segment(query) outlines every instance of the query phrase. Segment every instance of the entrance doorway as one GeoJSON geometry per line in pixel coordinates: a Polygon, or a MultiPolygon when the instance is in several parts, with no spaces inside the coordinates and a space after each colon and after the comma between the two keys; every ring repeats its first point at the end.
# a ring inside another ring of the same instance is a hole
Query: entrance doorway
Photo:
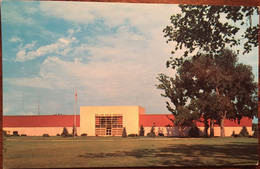
{"type": "Polygon", "coordinates": [[[112,131],[112,129],[110,128],[106,128],[106,135],[111,135],[112,131]]]}
{"type": "Polygon", "coordinates": [[[112,136],[110,135],[117,136],[122,135],[123,121],[123,116],[120,114],[102,114],[100,115],[96,114],[95,117],[95,135],[102,136],[112,136]]]}

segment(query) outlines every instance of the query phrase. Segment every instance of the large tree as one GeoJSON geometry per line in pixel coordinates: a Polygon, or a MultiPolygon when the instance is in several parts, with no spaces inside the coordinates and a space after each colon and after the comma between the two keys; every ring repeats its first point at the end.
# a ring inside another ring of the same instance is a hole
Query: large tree
{"type": "MultiPolygon", "coordinates": [[[[221,125],[221,135],[224,136],[224,121],[226,118],[239,120],[244,116],[252,117],[255,107],[257,98],[255,85],[253,79],[251,67],[241,64],[236,63],[237,55],[224,49],[228,47],[231,48],[238,45],[243,46],[243,54],[248,53],[255,47],[259,45],[258,38],[258,33],[259,25],[253,22],[252,17],[259,13],[257,7],[241,7],[219,6],[211,6],[205,5],[201,6],[185,5],[180,5],[181,13],[171,16],[171,25],[167,26],[163,31],[167,39],[167,43],[173,42],[174,48],[172,52],[173,56],[168,59],[166,63],[166,67],[174,69],[178,68],[178,74],[175,78],[169,77],[163,74],[159,75],[158,79],[161,83],[156,87],[165,91],[164,97],[169,97],[174,106],[172,108],[167,101],[167,106],[168,110],[181,119],[181,111],[178,110],[180,106],[186,110],[190,110],[193,114],[198,114],[203,115],[205,127],[208,128],[208,119],[210,119],[211,132],[215,121],[221,125]],[[177,55],[176,51],[184,52],[180,55],[177,55]],[[177,89],[176,86],[181,86],[181,89],[177,89]],[[249,91],[250,95],[245,93],[249,91]]],[[[237,49],[236,52],[238,54],[242,52],[237,49]]],[[[185,111],[185,117],[189,117],[185,111]]]]}
{"type": "MultiPolygon", "coordinates": [[[[194,52],[203,51],[212,54],[219,54],[223,49],[228,47],[232,48],[233,46],[240,45],[244,48],[242,52],[243,54],[248,53],[252,50],[252,47],[258,46],[258,33],[259,25],[252,22],[252,16],[258,14],[259,12],[257,7],[242,7],[234,6],[236,7],[226,6],[211,6],[205,5],[201,6],[187,5],[178,5],[181,9],[181,13],[171,16],[171,25],[168,25],[163,31],[168,42],[174,42],[174,49],[172,53],[174,57],[171,57],[167,62],[167,66],[170,67],[175,68],[181,65],[187,56],[193,56],[194,52]],[[183,54],[179,56],[174,55],[179,50],[183,51],[183,54]],[[242,32],[239,32],[241,28],[243,28],[242,32]]],[[[239,50],[236,52],[240,52],[239,50]]]]}
{"type": "Polygon", "coordinates": [[[225,136],[224,127],[224,120],[227,119],[239,121],[244,117],[253,117],[257,111],[257,85],[254,81],[254,77],[251,67],[237,62],[237,55],[230,50],[224,49],[220,53],[215,55],[207,54],[198,54],[189,59],[185,60],[183,64],[178,68],[176,78],[174,79],[161,74],[158,78],[161,83],[157,87],[158,89],[165,90],[163,96],[169,98],[174,105],[172,108],[167,101],[167,107],[178,120],[182,119],[184,120],[191,117],[203,117],[206,130],[208,126],[207,124],[208,120],[212,121],[210,127],[214,126],[214,121],[220,125],[220,130],[221,136],[225,136]],[[186,107],[185,111],[178,111],[179,107],[186,107]]]}

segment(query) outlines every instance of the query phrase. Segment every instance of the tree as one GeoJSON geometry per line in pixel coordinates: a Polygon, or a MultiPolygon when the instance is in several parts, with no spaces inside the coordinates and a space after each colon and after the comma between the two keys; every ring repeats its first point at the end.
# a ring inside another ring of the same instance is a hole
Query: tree
{"type": "MultiPolygon", "coordinates": [[[[201,6],[189,5],[178,5],[181,9],[182,13],[171,16],[171,25],[168,26],[162,31],[166,34],[163,36],[167,38],[167,43],[171,41],[176,43],[174,50],[173,49],[172,54],[179,50],[183,50],[183,54],[180,56],[171,57],[167,62],[167,67],[175,68],[181,65],[186,57],[198,51],[202,51],[206,52],[210,54],[219,54],[223,49],[228,47],[232,48],[234,46],[239,45],[243,42],[244,49],[243,54],[248,53],[252,50],[252,47],[258,46],[258,33],[259,25],[252,23],[252,16],[259,13],[257,7],[211,6],[205,5],[201,6]],[[240,27],[244,27],[245,30],[240,38],[239,33],[240,27]]],[[[240,52],[239,50],[236,52],[240,52]]]]}
{"type": "Polygon", "coordinates": [[[240,135],[243,137],[248,137],[249,135],[249,134],[246,127],[244,125],[240,132],[240,135]]]}
{"type": "MultiPolygon", "coordinates": [[[[236,63],[237,56],[224,48],[240,45],[244,46],[243,54],[248,53],[255,47],[259,45],[258,36],[259,25],[252,22],[252,16],[258,13],[258,7],[241,7],[219,6],[211,6],[205,5],[201,6],[185,5],[179,5],[182,12],[178,14],[171,16],[171,25],[167,26],[163,31],[168,42],[174,42],[175,47],[172,52],[173,56],[168,59],[166,63],[166,67],[174,69],[178,68],[178,75],[174,77],[169,77],[163,74],[159,74],[158,80],[162,83],[156,87],[166,92],[161,96],[169,98],[173,106],[166,102],[168,110],[176,117],[181,119],[185,118],[191,120],[190,114],[196,115],[202,115],[206,129],[210,126],[211,136],[213,136],[213,129],[215,121],[221,125],[221,135],[224,136],[224,121],[226,118],[236,120],[240,120],[244,115],[250,117],[256,114],[255,105],[257,98],[255,83],[252,83],[252,71],[250,66],[236,63]],[[184,52],[180,55],[176,55],[176,51],[184,52]],[[244,33],[239,30],[242,26],[244,33]],[[210,125],[207,124],[210,119],[210,125]]],[[[182,126],[189,125],[184,123],[182,126]]]]}
{"type": "Polygon", "coordinates": [[[77,136],[77,127],[76,129],[75,125],[73,125],[72,134],[73,136],[77,136]]]}
{"type": "Polygon", "coordinates": [[[66,137],[69,135],[68,131],[66,127],[64,127],[62,132],[61,135],[61,136],[66,137]]]}
{"type": "Polygon", "coordinates": [[[124,127],[123,126],[122,137],[124,138],[128,137],[127,136],[126,128],[124,127]]]}
{"type": "MultiPolygon", "coordinates": [[[[178,95],[175,93],[167,94],[163,95],[167,97],[172,101],[178,99],[177,103],[185,98],[186,102],[183,106],[182,110],[177,113],[174,111],[179,109],[180,105],[174,104],[178,107],[174,109],[169,108],[169,103],[167,103],[167,108],[183,123],[190,120],[186,117],[193,116],[193,120],[199,117],[204,117],[204,125],[208,120],[212,121],[210,126],[214,126],[214,121],[220,125],[221,132],[221,136],[225,136],[224,127],[224,120],[228,119],[240,121],[244,116],[252,118],[257,111],[257,85],[254,81],[254,77],[251,67],[237,62],[237,55],[229,50],[225,49],[219,54],[214,55],[206,54],[198,54],[193,57],[184,61],[177,71],[176,80],[172,79],[171,81],[175,83],[179,83],[178,86],[164,85],[165,84],[169,84],[169,82],[165,82],[157,86],[157,88],[161,89],[168,93],[173,90],[183,93],[178,95]],[[178,89],[180,85],[182,89],[178,89]],[[188,104],[187,100],[190,100],[188,104]],[[181,98],[177,99],[181,96],[181,98]]],[[[166,76],[160,74],[158,79],[161,82],[166,79],[160,78],[166,76]]]]}
{"type": "Polygon", "coordinates": [[[155,133],[155,123],[153,123],[153,127],[152,125],[150,132],[146,135],[149,137],[155,137],[156,136],[155,133]]]}
{"type": "Polygon", "coordinates": [[[145,133],[143,125],[140,126],[139,136],[144,136],[144,132],[145,133]]]}

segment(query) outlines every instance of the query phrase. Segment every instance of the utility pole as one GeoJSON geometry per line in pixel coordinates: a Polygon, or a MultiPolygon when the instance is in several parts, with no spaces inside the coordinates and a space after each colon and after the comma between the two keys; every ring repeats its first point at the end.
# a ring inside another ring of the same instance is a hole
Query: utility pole
{"type": "Polygon", "coordinates": [[[74,139],[77,132],[76,123],[76,118],[77,104],[77,88],[75,88],[75,105],[74,118],[74,127],[73,125],[74,129],[73,127],[74,133],[74,139]]]}

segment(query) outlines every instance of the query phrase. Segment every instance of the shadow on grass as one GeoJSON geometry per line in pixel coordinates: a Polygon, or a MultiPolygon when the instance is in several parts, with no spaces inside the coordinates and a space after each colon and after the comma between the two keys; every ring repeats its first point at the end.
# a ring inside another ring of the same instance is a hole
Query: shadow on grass
{"type": "Polygon", "coordinates": [[[258,157],[258,143],[248,143],[233,142],[224,145],[216,144],[193,144],[189,145],[185,144],[176,144],[178,145],[170,144],[169,146],[165,147],[147,149],[136,149],[132,151],[118,151],[111,153],[86,153],[85,155],[81,155],[78,157],[85,158],[104,158],[115,157],[122,158],[133,157],[144,160],[152,161],[152,165],[175,166],[195,166],[193,165],[201,166],[205,165],[210,166],[214,166],[218,165],[222,166],[241,165],[252,165],[256,164],[258,157]]]}

